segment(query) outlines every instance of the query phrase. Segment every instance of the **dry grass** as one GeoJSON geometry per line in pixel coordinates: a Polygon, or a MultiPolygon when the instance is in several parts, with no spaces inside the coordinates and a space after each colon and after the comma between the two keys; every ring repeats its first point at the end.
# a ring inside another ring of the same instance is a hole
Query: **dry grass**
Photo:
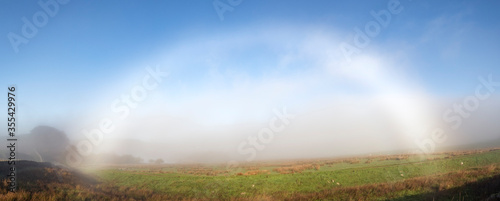
{"type": "Polygon", "coordinates": [[[318,170],[320,169],[320,165],[318,164],[305,164],[301,165],[295,165],[288,167],[282,167],[273,169],[274,171],[279,173],[282,174],[287,174],[300,173],[305,170],[313,169],[318,170]]]}
{"type": "Polygon", "coordinates": [[[259,175],[260,174],[270,174],[269,170],[250,170],[252,171],[248,171],[244,173],[240,173],[242,172],[236,174],[236,175],[241,176],[259,175]]]}

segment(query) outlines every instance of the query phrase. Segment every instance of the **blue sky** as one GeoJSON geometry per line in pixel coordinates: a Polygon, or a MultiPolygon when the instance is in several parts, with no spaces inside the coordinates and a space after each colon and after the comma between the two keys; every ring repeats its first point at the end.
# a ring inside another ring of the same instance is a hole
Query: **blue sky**
{"type": "MultiPolygon", "coordinates": [[[[80,2],[75,1],[61,6],[56,16],[49,19],[48,24],[39,30],[38,34],[25,45],[19,45],[20,53],[15,53],[6,37],[1,41],[4,67],[10,69],[13,73],[3,80],[10,82],[19,82],[19,78],[44,75],[48,77],[61,75],[74,76],[82,79],[75,82],[84,82],[89,77],[96,78],[96,86],[112,80],[108,74],[114,74],[138,67],[126,65],[135,58],[147,58],[182,41],[212,36],[221,40],[232,32],[250,27],[258,29],[260,25],[276,28],[283,25],[298,27],[319,27],[338,31],[341,38],[351,33],[354,26],[361,27],[367,22],[373,19],[368,12],[372,10],[377,11],[386,7],[387,1],[344,2],[318,1],[246,1],[235,7],[234,12],[225,12],[225,21],[220,21],[211,1],[168,1],[160,3],[153,3],[128,1],[119,3],[111,1],[103,2],[92,1],[80,2]]],[[[382,47],[392,44],[391,49],[401,44],[408,45],[415,63],[420,65],[416,69],[429,85],[439,90],[440,79],[450,71],[459,79],[444,78],[451,82],[466,79],[471,71],[477,74],[490,72],[495,69],[499,40],[497,36],[500,26],[495,22],[498,17],[494,9],[498,2],[492,1],[477,2],[467,1],[414,2],[410,1],[401,1],[405,9],[403,13],[394,17],[389,27],[372,41],[382,47]],[[449,58],[440,58],[438,53],[453,43],[460,43],[460,49],[449,58]],[[436,25],[439,30],[431,34],[428,27],[441,18],[443,25],[436,25]],[[425,42],[420,42],[427,34],[429,35],[425,42]]],[[[1,13],[3,21],[2,31],[6,36],[8,32],[20,33],[23,15],[29,18],[41,8],[34,2],[26,1],[4,2],[1,13]]],[[[58,83],[67,82],[73,79],[50,79],[58,83]]],[[[252,72],[256,67],[245,67],[245,71],[252,72]]],[[[448,91],[449,87],[439,92],[448,91]]]]}
{"type": "MultiPolygon", "coordinates": [[[[93,1],[72,1],[60,6],[58,10],[27,44],[20,44],[16,53],[7,36],[10,32],[21,35],[24,17],[31,21],[34,14],[44,10],[34,1],[1,1],[0,13],[2,38],[0,42],[1,73],[0,79],[4,86],[16,84],[19,89],[21,131],[28,132],[36,125],[43,124],[57,127],[78,138],[78,131],[92,126],[104,116],[115,115],[109,108],[111,103],[139,83],[146,74],[146,67],[159,66],[170,74],[157,90],[152,91],[128,121],[154,116],[165,119],[165,125],[172,119],[187,119],[194,125],[210,126],[233,125],[244,122],[265,122],[274,107],[288,105],[299,113],[321,108],[318,104],[328,105],[329,100],[344,100],[374,97],[381,93],[416,94],[431,102],[464,97],[474,92],[479,76],[491,75],[500,81],[500,28],[499,1],[417,1],[401,0],[402,12],[391,15],[391,20],[360,54],[355,54],[355,62],[343,66],[339,45],[344,42],[352,44],[356,26],[361,28],[374,19],[369,12],[387,9],[388,0],[366,1],[282,1],[244,0],[232,10],[224,13],[224,20],[220,20],[211,0],[193,0],[152,2],[136,1],[93,1]],[[394,87],[372,87],[377,84],[394,87]]],[[[121,130],[134,130],[123,125],[121,130]]],[[[130,138],[135,134],[122,135],[130,138]]]]}

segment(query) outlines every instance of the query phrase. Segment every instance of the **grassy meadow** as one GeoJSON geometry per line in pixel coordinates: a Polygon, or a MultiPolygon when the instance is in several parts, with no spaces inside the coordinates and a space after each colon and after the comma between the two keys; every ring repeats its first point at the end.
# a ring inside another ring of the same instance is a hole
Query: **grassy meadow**
{"type": "MultiPolygon", "coordinates": [[[[16,194],[3,191],[0,200],[483,200],[500,191],[500,149],[484,149],[481,150],[448,152],[422,156],[410,154],[344,158],[286,161],[271,161],[248,163],[229,169],[222,165],[191,164],[177,165],[111,165],[95,167],[87,167],[81,171],[64,169],[55,166],[23,168],[19,172],[19,190],[16,194]]],[[[2,190],[8,184],[4,180],[2,190]]]]}

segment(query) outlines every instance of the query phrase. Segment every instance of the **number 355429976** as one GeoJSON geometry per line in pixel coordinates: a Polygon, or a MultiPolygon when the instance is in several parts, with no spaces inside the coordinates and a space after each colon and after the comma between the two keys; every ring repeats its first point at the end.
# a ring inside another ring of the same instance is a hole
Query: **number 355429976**
{"type": "Polygon", "coordinates": [[[9,136],[14,137],[15,135],[15,120],[16,122],[15,115],[16,111],[15,100],[16,102],[15,95],[15,87],[9,87],[8,90],[8,128],[9,136]]]}

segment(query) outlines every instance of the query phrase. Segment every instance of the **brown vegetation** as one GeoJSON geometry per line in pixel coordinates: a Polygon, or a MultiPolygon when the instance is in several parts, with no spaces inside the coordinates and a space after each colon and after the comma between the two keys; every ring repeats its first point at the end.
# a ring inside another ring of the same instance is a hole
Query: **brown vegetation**
{"type": "Polygon", "coordinates": [[[305,170],[313,169],[318,170],[320,169],[320,165],[316,164],[305,164],[303,165],[296,165],[288,167],[283,167],[272,169],[275,171],[281,174],[285,174],[300,173],[305,170]]]}
{"type": "Polygon", "coordinates": [[[236,175],[241,176],[257,175],[262,174],[270,174],[269,170],[250,170],[252,171],[248,171],[244,173],[240,173],[242,172],[236,174],[236,175]]]}
{"type": "Polygon", "coordinates": [[[455,198],[458,200],[470,200],[479,197],[485,198],[496,192],[500,189],[500,169],[493,165],[487,167],[464,171],[461,171],[439,175],[413,178],[398,182],[392,183],[382,183],[359,186],[335,188],[313,193],[297,193],[284,199],[286,200],[328,200],[333,198],[341,200],[370,200],[379,197],[383,197],[387,199],[396,199],[400,191],[426,191],[430,193],[402,198],[397,200],[437,200],[455,198]],[[493,177],[487,179],[477,179],[488,175],[493,177]]]}

